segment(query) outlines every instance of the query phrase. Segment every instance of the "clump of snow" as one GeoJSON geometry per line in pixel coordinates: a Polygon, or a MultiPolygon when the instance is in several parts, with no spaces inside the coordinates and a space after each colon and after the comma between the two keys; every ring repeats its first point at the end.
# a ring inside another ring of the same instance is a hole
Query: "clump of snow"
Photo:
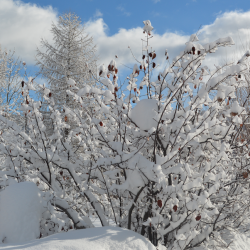
{"type": "Polygon", "coordinates": [[[150,20],[145,20],[147,21],[143,21],[143,22],[145,26],[143,27],[143,31],[150,35],[150,33],[153,29],[153,25],[152,27],[150,20]]]}
{"type": "Polygon", "coordinates": [[[0,249],[6,249],[10,250],[13,249],[39,250],[43,249],[50,250],[66,249],[83,250],[145,250],[156,250],[156,248],[144,237],[130,230],[125,229],[116,227],[101,227],[99,228],[94,228],[78,230],[72,230],[66,233],[55,234],[45,238],[32,241],[21,244],[13,244],[1,245],[0,249]]]}
{"type": "Polygon", "coordinates": [[[38,187],[34,183],[30,182],[24,182],[12,184],[5,189],[4,191],[0,192],[0,243],[9,243],[25,241],[35,239],[40,236],[40,221],[42,213],[42,201],[38,187]]]}
{"type": "Polygon", "coordinates": [[[129,115],[131,119],[140,129],[145,130],[149,130],[153,127],[157,128],[157,122],[155,116],[156,118],[158,108],[157,104],[157,100],[151,99],[144,99],[140,101],[139,101],[136,105],[131,111],[129,115]]]}

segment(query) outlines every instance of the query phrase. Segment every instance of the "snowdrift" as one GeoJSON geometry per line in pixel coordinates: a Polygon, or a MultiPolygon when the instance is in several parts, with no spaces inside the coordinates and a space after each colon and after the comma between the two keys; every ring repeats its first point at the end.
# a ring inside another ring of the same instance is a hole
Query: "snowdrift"
{"type": "Polygon", "coordinates": [[[17,244],[0,244],[0,249],[17,250],[17,249],[38,250],[59,250],[57,249],[64,250],[116,250],[156,250],[156,248],[144,237],[134,232],[129,230],[116,227],[112,227],[104,227],[87,229],[77,230],[72,230],[66,233],[55,234],[45,238],[17,244]]]}

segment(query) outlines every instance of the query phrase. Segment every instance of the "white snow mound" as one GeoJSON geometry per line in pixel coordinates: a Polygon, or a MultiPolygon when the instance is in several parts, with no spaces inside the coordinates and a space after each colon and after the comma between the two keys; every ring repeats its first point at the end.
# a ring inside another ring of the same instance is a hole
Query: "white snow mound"
{"type": "Polygon", "coordinates": [[[158,105],[157,107],[157,100],[151,99],[144,99],[140,101],[136,104],[136,105],[131,111],[129,115],[129,116],[132,120],[140,129],[145,130],[149,130],[153,127],[155,127],[156,129],[157,123],[155,118],[157,114],[158,105]]]}
{"type": "Polygon", "coordinates": [[[0,244],[0,249],[17,250],[15,249],[40,250],[59,250],[57,249],[64,250],[116,250],[157,250],[147,239],[142,236],[130,230],[125,229],[116,227],[108,227],[92,228],[88,229],[76,230],[72,230],[66,233],[61,233],[52,235],[42,239],[39,239],[21,244],[0,244]]]}
{"type": "Polygon", "coordinates": [[[40,223],[42,212],[42,201],[38,187],[34,183],[30,182],[24,182],[12,184],[5,189],[4,191],[0,192],[0,245],[2,242],[7,243],[11,243],[24,241],[36,239],[40,236],[40,223]]]}

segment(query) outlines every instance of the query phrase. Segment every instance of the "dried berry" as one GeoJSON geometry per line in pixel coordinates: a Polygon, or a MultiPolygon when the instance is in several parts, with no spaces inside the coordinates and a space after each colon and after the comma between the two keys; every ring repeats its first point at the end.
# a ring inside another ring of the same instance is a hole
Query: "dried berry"
{"type": "Polygon", "coordinates": [[[201,215],[199,215],[196,217],[196,221],[199,221],[201,219],[201,215]]]}
{"type": "Polygon", "coordinates": [[[232,112],[230,114],[231,116],[235,116],[239,113],[232,112]]]}
{"type": "Polygon", "coordinates": [[[248,174],[249,173],[246,172],[242,173],[244,179],[248,178],[248,174]]]}
{"type": "Polygon", "coordinates": [[[101,120],[99,123],[100,126],[103,126],[103,124],[101,120]]]}
{"type": "Polygon", "coordinates": [[[157,204],[161,209],[162,205],[162,200],[158,200],[157,203],[157,204]]]}
{"type": "Polygon", "coordinates": [[[173,208],[174,212],[176,212],[178,207],[177,208],[177,204],[176,206],[175,204],[173,208]]]}

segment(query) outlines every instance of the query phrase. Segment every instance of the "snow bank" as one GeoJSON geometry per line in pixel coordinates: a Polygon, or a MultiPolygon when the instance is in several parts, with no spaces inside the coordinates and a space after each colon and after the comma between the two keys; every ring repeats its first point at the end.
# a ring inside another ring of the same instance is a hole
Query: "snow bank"
{"type": "Polygon", "coordinates": [[[41,199],[39,190],[35,184],[31,182],[24,182],[22,183],[16,183],[11,185],[7,187],[4,191],[0,192],[0,243],[10,243],[30,240],[38,238],[40,235],[40,221],[42,213],[41,199]]]}
{"type": "Polygon", "coordinates": [[[98,228],[94,228],[78,230],[72,230],[66,233],[55,234],[45,238],[36,240],[21,244],[1,244],[0,249],[16,250],[16,249],[39,250],[59,250],[57,249],[64,250],[103,250],[156,250],[156,248],[142,236],[134,232],[129,230],[116,227],[102,227],[98,228]]]}
{"type": "Polygon", "coordinates": [[[132,120],[140,129],[145,130],[149,130],[153,127],[155,127],[156,129],[157,123],[154,117],[157,115],[157,112],[156,112],[158,108],[157,104],[157,100],[149,99],[144,99],[140,101],[136,104],[136,105],[131,111],[129,115],[129,116],[132,120]]]}
{"type": "Polygon", "coordinates": [[[229,245],[228,250],[249,250],[250,248],[250,235],[247,231],[247,233],[232,233],[228,232],[223,238],[229,245]]]}

